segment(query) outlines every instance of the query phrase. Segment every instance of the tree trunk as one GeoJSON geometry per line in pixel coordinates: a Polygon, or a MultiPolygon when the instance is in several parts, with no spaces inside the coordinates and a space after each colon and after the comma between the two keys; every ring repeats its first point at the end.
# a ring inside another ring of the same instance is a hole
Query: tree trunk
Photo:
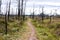
{"type": "Polygon", "coordinates": [[[44,6],[42,9],[42,24],[44,20],[44,14],[43,10],[44,6]]]}
{"type": "Polygon", "coordinates": [[[23,21],[23,1],[25,0],[22,0],[21,5],[21,18],[23,21]]]}
{"type": "Polygon", "coordinates": [[[5,15],[5,34],[7,34],[7,12],[5,15]]]}
{"type": "Polygon", "coordinates": [[[20,17],[20,0],[18,2],[18,20],[20,17]]]}
{"type": "Polygon", "coordinates": [[[11,0],[10,0],[9,5],[8,16],[8,20],[9,22],[10,11],[11,0]]]}

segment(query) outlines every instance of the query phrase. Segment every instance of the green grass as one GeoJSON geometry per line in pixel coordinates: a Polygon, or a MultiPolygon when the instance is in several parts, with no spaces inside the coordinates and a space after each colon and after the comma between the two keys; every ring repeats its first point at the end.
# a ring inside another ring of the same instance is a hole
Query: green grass
{"type": "Polygon", "coordinates": [[[39,40],[60,40],[60,36],[55,33],[56,32],[57,32],[58,27],[59,29],[60,24],[58,23],[54,23],[48,24],[49,21],[45,20],[44,19],[44,23],[40,23],[36,20],[32,20],[33,25],[35,25],[37,38],[39,40]]]}
{"type": "Polygon", "coordinates": [[[8,30],[7,28],[8,32],[7,31],[8,34],[7,35],[3,33],[5,33],[5,22],[4,18],[1,18],[0,23],[0,40],[19,40],[21,38],[22,34],[23,33],[24,33],[26,28],[25,27],[25,23],[24,25],[25,21],[20,22],[22,21],[20,20],[13,19],[15,20],[10,19],[8,23],[8,30]]]}

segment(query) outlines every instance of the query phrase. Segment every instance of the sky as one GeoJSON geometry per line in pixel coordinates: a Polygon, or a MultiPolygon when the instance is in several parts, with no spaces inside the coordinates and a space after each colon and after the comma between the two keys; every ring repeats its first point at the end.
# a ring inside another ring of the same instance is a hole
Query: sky
{"type": "MultiPolygon", "coordinates": [[[[42,7],[44,7],[44,10],[43,10],[45,14],[55,14],[55,10],[58,10],[56,11],[58,15],[59,13],[60,15],[60,0],[27,0],[26,7],[26,12],[25,10],[26,14],[32,14],[33,10],[34,7],[34,10],[35,14],[38,14],[42,12],[41,9],[42,11],[42,7]],[[52,12],[51,13],[51,11],[52,11],[52,12]]],[[[13,11],[14,15],[16,13],[17,5],[17,0],[11,0],[11,13],[13,11]],[[12,9],[13,9],[14,10],[12,10],[12,9]]],[[[7,4],[6,6],[7,2],[9,2],[9,0],[2,0],[2,4],[1,8],[3,13],[7,12],[5,11],[6,9],[7,4]]]]}

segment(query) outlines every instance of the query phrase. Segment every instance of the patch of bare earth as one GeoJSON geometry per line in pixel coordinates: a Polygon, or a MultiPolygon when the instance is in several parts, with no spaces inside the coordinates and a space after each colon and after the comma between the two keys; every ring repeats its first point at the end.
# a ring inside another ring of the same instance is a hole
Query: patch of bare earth
{"type": "Polygon", "coordinates": [[[31,22],[30,21],[29,19],[25,24],[26,24],[25,28],[27,29],[22,33],[22,35],[19,40],[37,40],[36,35],[35,29],[31,22]]]}
{"type": "Polygon", "coordinates": [[[29,28],[30,32],[30,34],[28,40],[37,40],[36,35],[35,29],[31,22],[29,21],[28,20],[27,24],[29,28]]]}

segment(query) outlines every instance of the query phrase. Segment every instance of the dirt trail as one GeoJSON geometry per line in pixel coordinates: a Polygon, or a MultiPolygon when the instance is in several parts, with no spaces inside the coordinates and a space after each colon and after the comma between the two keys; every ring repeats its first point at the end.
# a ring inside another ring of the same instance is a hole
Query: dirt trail
{"type": "Polygon", "coordinates": [[[28,19],[27,24],[30,30],[30,34],[28,40],[37,40],[35,33],[36,33],[35,30],[35,29],[30,20],[29,21],[28,19]]]}

